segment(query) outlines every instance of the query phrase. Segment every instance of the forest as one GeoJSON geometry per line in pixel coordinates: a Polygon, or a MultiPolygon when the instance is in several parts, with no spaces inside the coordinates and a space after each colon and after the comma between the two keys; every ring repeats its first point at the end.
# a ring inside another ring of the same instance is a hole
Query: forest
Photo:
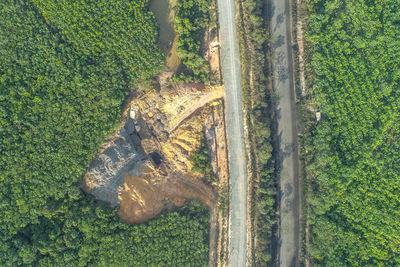
{"type": "Polygon", "coordinates": [[[251,153],[249,158],[251,175],[251,204],[253,252],[252,262],[253,266],[269,266],[273,263],[275,234],[277,229],[276,210],[276,196],[277,190],[276,186],[275,161],[273,156],[272,123],[274,115],[273,90],[267,77],[270,72],[269,57],[269,44],[267,30],[268,26],[265,18],[268,11],[264,2],[252,0],[240,0],[236,2],[239,7],[240,17],[238,26],[241,58],[242,88],[244,106],[246,110],[245,119],[249,129],[248,138],[251,153]]]}
{"type": "MultiPolygon", "coordinates": [[[[308,124],[303,141],[303,151],[306,165],[308,217],[311,233],[308,251],[314,266],[400,266],[400,260],[400,126],[400,37],[400,2],[396,0],[349,0],[307,0],[305,7],[308,14],[306,18],[307,64],[307,79],[311,89],[306,100],[307,105],[316,104],[321,114],[321,121],[308,124]]],[[[310,113],[309,121],[316,116],[310,113]]]]}
{"type": "Polygon", "coordinates": [[[163,213],[160,217],[142,225],[128,225],[119,220],[115,211],[83,194],[78,187],[87,168],[103,142],[120,124],[124,98],[141,81],[150,79],[162,69],[163,57],[157,45],[157,26],[153,15],[147,11],[147,1],[114,0],[82,1],[30,0],[24,1],[5,0],[0,2],[0,212],[0,266],[170,266],[196,266],[208,262],[208,211],[197,202],[171,213],[163,213]]]}
{"type": "Polygon", "coordinates": [[[174,75],[173,80],[175,84],[186,82],[190,82],[209,83],[213,81],[213,78],[209,64],[202,56],[202,45],[206,30],[212,23],[212,15],[213,9],[210,8],[213,0],[178,0],[176,7],[175,24],[174,28],[179,37],[177,45],[177,55],[182,61],[184,68],[174,75]]]}

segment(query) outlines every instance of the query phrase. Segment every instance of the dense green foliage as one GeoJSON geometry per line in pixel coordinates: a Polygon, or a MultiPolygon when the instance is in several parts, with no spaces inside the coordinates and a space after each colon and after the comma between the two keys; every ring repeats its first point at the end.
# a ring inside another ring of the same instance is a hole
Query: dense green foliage
{"type": "Polygon", "coordinates": [[[62,205],[58,210],[59,215],[49,218],[41,217],[38,223],[30,224],[19,231],[12,239],[0,244],[0,260],[1,266],[11,266],[13,262],[22,265],[32,264],[42,266],[146,266],[197,266],[208,263],[208,219],[207,210],[199,204],[193,204],[181,208],[178,212],[166,213],[146,224],[136,225],[128,225],[119,220],[115,211],[87,199],[79,194],[75,200],[62,205]]]}
{"type": "Polygon", "coordinates": [[[267,26],[264,20],[265,6],[263,1],[248,0],[243,1],[239,1],[240,7],[240,24],[239,24],[241,52],[242,74],[242,87],[245,105],[247,110],[246,115],[247,124],[249,125],[249,140],[251,148],[250,160],[252,169],[253,177],[251,177],[253,185],[252,198],[252,212],[253,222],[252,226],[256,235],[254,245],[254,266],[265,266],[269,264],[272,258],[273,250],[272,240],[276,226],[275,204],[276,192],[276,186],[274,177],[274,160],[272,156],[272,147],[270,115],[273,110],[272,101],[272,88],[268,87],[268,82],[265,73],[268,73],[269,67],[267,63],[267,26]]]}
{"type": "Polygon", "coordinates": [[[156,43],[158,34],[155,20],[150,12],[142,12],[147,4],[148,0],[122,1],[94,1],[46,0],[31,0],[35,5],[37,9],[46,22],[54,29],[61,33],[61,38],[71,44],[81,55],[93,57],[98,56],[103,56],[107,63],[115,62],[119,63],[117,69],[124,70],[129,79],[133,80],[151,78],[154,74],[159,69],[162,58],[156,43]]]}
{"type": "Polygon", "coordinates": [[[201,46],[205,32],[210,27],[212,10],[210,7],[213,0],[178,0],[176,5],[175,26],[175,30],[179,36],[177,46],[177,55],[182,61],[184,68],[183,72],[176,74],[173,78],[173,83],[192,82],[210,83],[212,77],[210,67],[208,63],[202,56],[201,46]]]}
{"type": "Polygon", "coordinates": [[[192,171],[203,175],[206,182],[210,183],[216,180],[217,178],[213,171],[211,164],[211,158],[205,134],[204,134],[201,140],[200,148],[195,152],[191,155],[191,160],[193,164],[192,171]]]}
{"type": "Polygon", "coordinates": [[[309,217],[312,232],[310,252],[315,264],[325,266],[400,266],[400,260],[400,132],[400,37],[400,2],[396,0],[351,0],[347,1],[333,0],[307,0],[309,12],[307,39],[312,57],[309,63],[309,73],[314,77],[312,81],[314,92],[312,100],[317,102],[322,115],[321,122],[308,130],[312,131],[305,138],[305,155],[308,166],[308,180],[312,192],[307,199],[310,206],[309,217]]]}
{"type": "Polygon", "coordinates": [[[0,266],[41,265],[47,266],[124,265],[175,265],[179,262],[194,265],[207,260],[207,214],[202,208],[192,207],[199,213],[186,210],[162,216],[146,225],[132,226],[121,223],[116,217],[115,212],[96,203],[83,196],[78,187],[88,165],[105,138],[109,136],[120,116],[125,95],[139,79],[146,79],[157,73],[162,64],[162,56],[156,45],[157,35],[155,20],[144,8],[146,1],[21,1],[5,0],[0,2],[0,210],[0,266]]]}

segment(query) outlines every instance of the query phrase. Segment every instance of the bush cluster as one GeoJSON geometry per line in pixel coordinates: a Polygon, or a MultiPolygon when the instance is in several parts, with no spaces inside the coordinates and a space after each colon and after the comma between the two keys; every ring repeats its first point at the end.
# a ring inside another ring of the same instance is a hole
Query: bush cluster
{"type": "Polygon", "coordinates": [[[209,183],[213,182],[217,180],[217,178],[213,171],[211,164],[211,158],[205,134],[203,134],[201,141],[200,147],[197,151],[192,154],[190,159],[193,163],[192,171],[203,175],[206,182],[209,183]]]}

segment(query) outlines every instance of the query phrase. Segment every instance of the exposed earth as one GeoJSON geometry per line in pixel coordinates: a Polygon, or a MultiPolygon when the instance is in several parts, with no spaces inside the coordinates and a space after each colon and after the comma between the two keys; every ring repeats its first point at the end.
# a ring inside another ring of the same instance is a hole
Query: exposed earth
{"type": "Polygon", "coordinates": [[[161,87],[160,91],[155,90],[139,95],[131,102],[125,114],[123,127],[105,144],[103,149],[92,163],[85,177],[83,189],[98,199],[108,203],[112,206],[120,205],[118,213],[122,220],[132,223],[141,223],[157,216],[162,209],[177,206],[181,206],[189,199],[200,199],[205,206],[212,207],[217,201],[217,191],[210,185],[205,183],[200,175],[191,173],[192,164],[189,159],[191,154],[199,148],[202,132],[205,131],[212,155],[215,173],[227,173],[226,169],[221,172],[223,158],[218,161],[218,150],[226,148],[216,145],[217,127],[224,127],[222,109],[217,107],[221,105],[224,94],[223,87],[206,87],[200,84],[187,84],[183,86],[173,87],[168,84],[168,72],[159,76],[157,85],[161,87]],[[215,112],[220,120],[215,119],[215,112]]]}

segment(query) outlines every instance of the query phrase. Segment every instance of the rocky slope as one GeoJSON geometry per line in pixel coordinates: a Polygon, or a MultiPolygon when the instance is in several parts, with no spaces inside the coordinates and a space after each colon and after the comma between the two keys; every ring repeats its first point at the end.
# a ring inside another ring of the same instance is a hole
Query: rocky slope
{"type": "Polygon", "coordinates": [[[162,86],[169,83],[161,75],[159,79],[160,91],[154,90],[138,96],[130,103],[129,108],[125,113],[124,124],[120,130],[104,146],[103,150],[92,162],[85,177],[83,189],[98,199],[109,203],[114,207],[120,205],[119,216],[126,221],[133,223],[141,223],[156,216],[163,208],[183,205],[185,201],[196,198],[201,200],[205,205],[211,206],[212,201],[216,199],[216,192],[208,185],[204,184],[200,177],[190,172],[192,166],[189,157],[200,145],[201,133],[205,128],[210,141],[214,135],[215,126],[210,125],[215,106],[220,105],[224,94],[223,87],[206,87],[196,84],[188,84],[177,87],[162,86]]]}

